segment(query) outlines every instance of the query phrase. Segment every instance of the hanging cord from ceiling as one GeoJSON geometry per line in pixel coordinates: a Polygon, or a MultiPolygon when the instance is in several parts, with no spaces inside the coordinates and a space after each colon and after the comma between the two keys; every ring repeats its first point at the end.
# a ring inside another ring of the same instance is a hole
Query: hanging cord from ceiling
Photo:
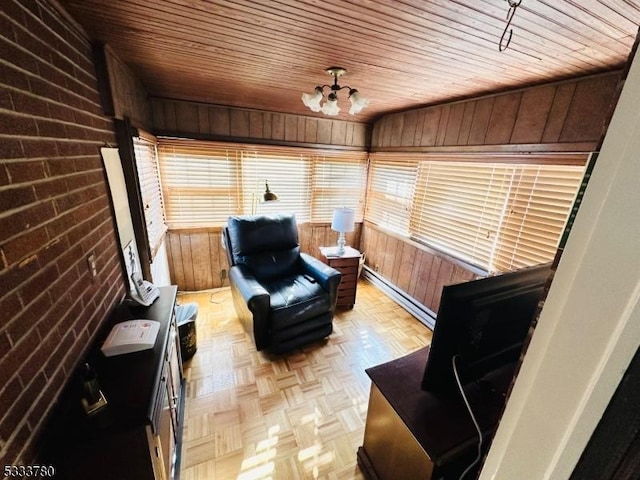
{"type": "Polygon", "coordinates": [[[516,10],[521,4],[522,0],[507,0],[509,6],[509,10],[507,14],[507,24],[503,32],[498,46],[500,52],[506,50],[510,44],[513,32],[513,29],[509,29],[513,18],[516,12],[516,10]],[[508,37],[505,44],[504,41],[507,31],[507,30],[509,30],[508,37]]]}

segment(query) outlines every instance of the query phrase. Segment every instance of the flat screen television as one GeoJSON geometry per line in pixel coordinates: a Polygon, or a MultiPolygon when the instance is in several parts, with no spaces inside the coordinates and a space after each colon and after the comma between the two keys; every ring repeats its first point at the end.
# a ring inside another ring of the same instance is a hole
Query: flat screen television
{"type": "Polygon", "coordinates": [[[444,287],[433,333],[432,340],[422,383],[422,389],[437,394],[450,395],[459,390],[452,367],[452,358],[457,355],[456,366],[463,387],[482,378],[488,373],[510,364],[516,363],[551,271],[550,263],[508,273],[444,287]]]}

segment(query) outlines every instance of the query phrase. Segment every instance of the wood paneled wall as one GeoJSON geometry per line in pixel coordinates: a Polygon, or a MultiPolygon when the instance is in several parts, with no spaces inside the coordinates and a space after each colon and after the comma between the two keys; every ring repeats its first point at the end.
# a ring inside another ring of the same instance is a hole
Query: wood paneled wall
{"type": "Polygon", "coordinates": [[[623,72],[613,72],[562,82],[532,87],[511,92],[392,114],[383,117],[373,126],[371,146],[372,151],[448,151],[452,152],[493,151],[593,151],[603,136],[618,96],[623,72]]]}
{"type": "MultiPolygon", "coordinates": [[[[167,251],[172,283],[177,284],[180,291],[196,291],[210,289],[228,285],[228,265],[225,251],[222,246],[220,228],[207,230],[181,231],[169,231],[167,239],[167,251]]],[[[329,224],[298,224],[301,250],[319,259],[319,247],[335,245],[337,241],[337,233],[332,231],[329,224]]],[[[360,243],[360,225],[357,224],[354,232],[347,234],[347,244],[357,248],[360,243]]]]}
{"type": "MultiPolygon", "coordinates": [[[[347,244],[359,249],[366,254],[366,264],[400,289],[435,312],[438,308],[441,292],[444,285],[470,280],[479,276],[450,257],[422,246],[404,241],[377,229],[370,224],[356,224],[356,231],[347,235],[347,244]]],[[[220,228],[208,231],[169,231],[167,245],[170,269],[173,283],[177,284],[180,290],[191,291],[204,290],[228,285],[226,252],[222,249],[220,228]]],[[[299,229],[301,250],[319,258],[319,247],[335,245],[337,241],[337,233],[332,231],[328,224],[300,224],[299,229]]]]}
{"type": "MultiPolygon", "coordinates": [[[[526,88],[516,91],[387,115],[383,117],[373,126],[371,151],[401,151],[458,153],[594,151],[603,137],[619,94],[622,72],[613,72],[579,79],[526,88]]],[[[437,313],[443,285],[470,280],[479,276],[479,271],[474,271],[452,258],[414,243],[390,235],[366,223],[362,235],[361,250],[366,253],[366,264],[399,289],[437,313]]]]}
{"type": "Polygon", "coordinates": [[[155,98],[151,100],[154,128],[156,135],[172,135],[189,138],[214,139],[230,141],[259,141],[273,143],[283,143],[313,146],[337,146],[359,150],[368,149],[370,130],[370,125],[356,122],[238,108],[182,101],[155,98]]]}
{"type": "Polygon", "coordinates": [[[108,45],[95,44],[94,53],[98,75],[102,103],[105,114],[114,118],[122,120],[126,117],[130,119],[132,126],[148,130],[152,129],[152,120],[150,104],[147,92],[141,82],[133,73],[128,66],[119,59],[108,45]]]}
{"type": "Polygon", "coordinates": [[[378,229],[369,223],[365,223],[362,232],[361,251],[366,254],[365,264],[399,289],[427,307],[436,314],[438,310],[443,286],[479,278],[478,274],[473,272],[452,258],[423,246],[398,238],[378,229]]]}
{"type": "Polygon", "coordinates": [[[226,277],[223,273],[223,269],[228,272],[226,253],[222,246],[220,229],[208,231],[199,230],[187,231],[168,231],[166,242],[171,283],[177,285],[180,291],[195,291],[211,289],[229,285],[226,277]]]}

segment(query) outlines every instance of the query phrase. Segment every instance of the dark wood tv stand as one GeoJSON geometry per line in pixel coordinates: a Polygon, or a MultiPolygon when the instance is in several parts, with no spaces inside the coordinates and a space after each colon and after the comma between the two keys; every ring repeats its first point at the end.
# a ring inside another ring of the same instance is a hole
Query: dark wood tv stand
{"type": "MultiPolygon", "coordinates": [[[[358,464],[369,479],[391,480],[400,478],[441,479],[457,478],[475,458],[477,454],[478,434],[460,395],[438,396],[421,390],[421,383],[430,348],[426,347],[404,357],[366,370],[372,381],[363,445],[358,449],[358,464]]],[[[503,409],[505,395],[513,374],[512,365],[498,370],[486,378],[488,383],[471,385],[465,389],[468,398],[477,420],[483,432],[484,444],[488,446],[503,409]]],[[[466,479],[477,478],[470,473],[466,479]]]]}

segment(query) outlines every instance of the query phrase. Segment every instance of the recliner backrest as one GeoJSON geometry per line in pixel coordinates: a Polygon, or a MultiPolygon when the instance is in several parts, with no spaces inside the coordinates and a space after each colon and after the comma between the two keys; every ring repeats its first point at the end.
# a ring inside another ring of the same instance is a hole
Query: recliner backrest
{"type": "Polygon", "coordinates": [[[230,253],[234,265],[245,265],[260,281],[285,276],[293,273],[297,270],[300,254],[297,225],[294,214],[274,214],[272,215],[248,216],[231,216],[228,220],[228,239],[231,249],[230,253]]]}

